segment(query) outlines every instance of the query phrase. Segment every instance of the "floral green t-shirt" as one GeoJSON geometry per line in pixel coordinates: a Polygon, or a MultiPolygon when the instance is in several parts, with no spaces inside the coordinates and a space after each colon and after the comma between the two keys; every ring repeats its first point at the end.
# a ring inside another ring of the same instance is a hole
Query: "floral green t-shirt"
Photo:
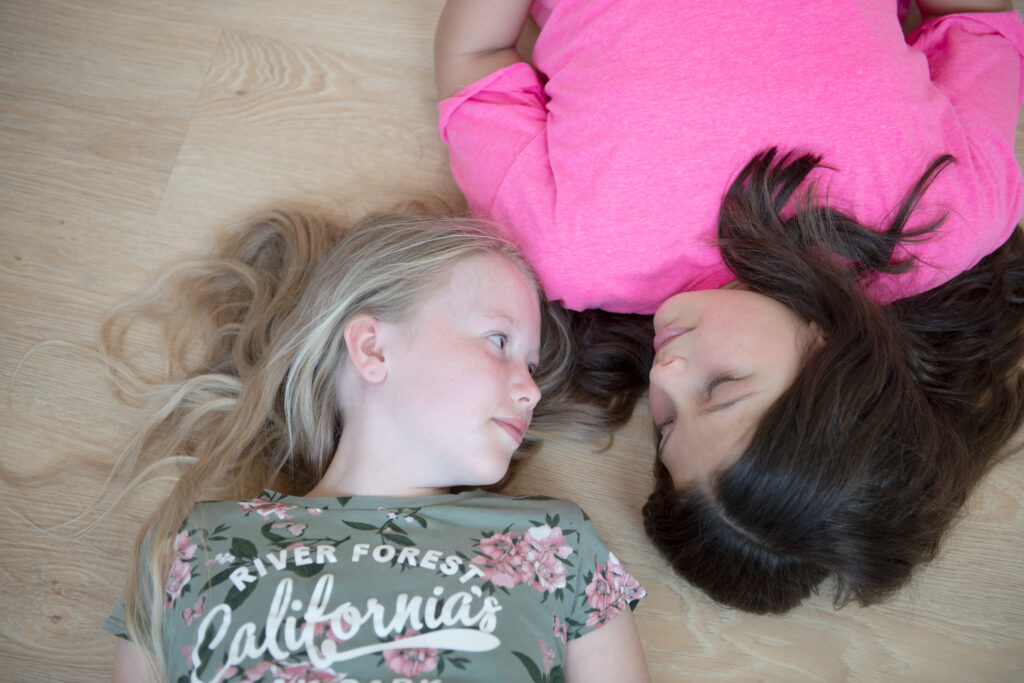
{"type": "MultiPolygon", "coordinates": [[[[198,503],[176,538],[171,569],[165,585],[164,643],[170,681],[294,682],[309,681],[450,683],[456,681],[561,681],[566,642],[600,627],[646,594],[601,541],[585,513],[573,503],[540,497],[508,497],[477,491],[419,498],[302,498],[266,491],[251,501],[198,503]]],[[[121,602],[103,626],[107,632],[127,637],[121,602]]]]}

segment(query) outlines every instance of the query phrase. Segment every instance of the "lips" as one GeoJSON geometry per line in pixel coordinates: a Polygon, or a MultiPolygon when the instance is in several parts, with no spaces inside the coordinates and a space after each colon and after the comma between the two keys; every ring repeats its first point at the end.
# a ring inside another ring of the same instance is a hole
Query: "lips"
{"type": "Polygon", "coordinates": [[[667,344],[674,339],[695,329],[691,327],[665,327],[658,332],[655,336],[653,342],[654,349],[656,353],[667,344]]]}
{"type": "Polygon", "coordinates": [[[523,440],[528,424],[523,420],[515,418],[495,418],[494,421],[510,435],[517,444],[520,444],[523,440]]]}

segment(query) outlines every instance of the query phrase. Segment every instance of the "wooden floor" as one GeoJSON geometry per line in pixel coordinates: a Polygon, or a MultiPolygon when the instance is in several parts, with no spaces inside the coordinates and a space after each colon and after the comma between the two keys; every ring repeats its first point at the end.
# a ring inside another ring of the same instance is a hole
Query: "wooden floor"
{"type": "MultiPolygon", "coordinates": [[[[52,528],[78,515],[99,494],[133,414],[110,399],[100,366],[89,353],[103,311],[147,283],[160,268],[206,245],[218,227],[257,208],[295,200],[359,212],[430,197],[457,207],[459,201],[436,130],[430,44],[441,0],[176,0],[0,0],[0,474],[4,522],[0,536],[0,681],[96,681],[108,677],[114,641],[99,630],[119,592],[131,535],[167,483],[147,483],[87,535],[74,535],[82,526],[52,528]]],[[[824,596],[783,617],[755,617],[719,608],[671,574],[645,541],[638,513],[649,487],[652,456],[646,407],[604,453],[550,444],[525,465],[516,488],[575,499],[593,516],[606,541],[650,592],[636,614],[655,681],[837,680],[1024,681],[1024,457],[1003,464],[981,487],[939,558],[900,595],[882,607],[835,610],[824,596]]]]}

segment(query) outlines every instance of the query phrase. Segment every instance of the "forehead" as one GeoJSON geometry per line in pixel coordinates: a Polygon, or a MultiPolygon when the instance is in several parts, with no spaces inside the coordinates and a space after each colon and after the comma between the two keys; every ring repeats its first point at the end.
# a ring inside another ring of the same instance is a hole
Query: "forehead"
{"type": "Polygon", "coordinates": [[[498,253],[487,253],[469,257],[460,261],[453,266],[447,276],[425,302],[425,308],[442,308],[452,315],[484,315],[509,318],[515,321],[526,323],[539,320],[540,302],[538,291],[518,266],[506,257],[498,253]]]}
{"type": "Polygon", "coordinates": [[[720,419],[710,416],[708,420],[695,424],[689,429],[677,429],[672,431],[659,449],[659,458],[669,472],[676,487],[702,481],[708,481],[714,473],[727,468],[737,461],[746,447],[757,424],[759,413],[752,411],[742,411],[744,413],[720,419]]]}

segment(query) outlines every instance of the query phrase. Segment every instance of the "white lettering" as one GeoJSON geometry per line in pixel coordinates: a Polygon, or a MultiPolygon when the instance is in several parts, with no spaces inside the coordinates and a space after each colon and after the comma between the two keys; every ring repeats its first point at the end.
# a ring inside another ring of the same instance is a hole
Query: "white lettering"
{"type": "Polygon", "coordinates": [[[474,577],[482,577],[484,572],[476,565],[471,563],[466,565],[467,568],[465,574],[460,578],[460,582],[465,583],[474,577]]]}
{"type": "Polygon", "coordinates": [[[241,591],[245,590],[246,584],[256,581],[258,579],[251,575],[249,571],[246,567],[239,567],[232,571],[229,578],[232,583],[237,590],[241,591]]]}
{"type": "Polygon", "coordinates": [[[303,566],[312,564],[313,562],[310,556],[310,549],[306,546],[298,546],[293,550],[294,556],[294,562],[296,566],[303,566]]]}
{"type": "Polygon", "coordinates": [[[440,571],[447,576],[451,576],[458,572],[458,568],[462,563],[462,559],[455,555],[451,555],[445,558],[444,562],[440,567],[440,571]]]}
{"type": "Polygon", "coordinates": [[[376,546],[373,550],[372,556],[375,561],[382,563],[390,561],[396,555],[396,549],[390,545],[384,544],[376,546]]]}
{"type": "Polygon", "coordinates": [[[424,554],[420,562],[420,566],[426,569],[432,570],[436,569],[438,559],[442,557],[442,552],[438,550],[427,550],[424,554]]]}
{"type": "Polygon", "coordinates": [[[444,589],[436,586],[428,599],[403,593],[397,596],[393,608],[389,610],[375,598],[370,598],[361,610],[350,602],[345,602],[332,610],[328,608],[335,578],[328,574],[318,579],[299,628],[302,601],[292,600],[293,579],[284,577],[278,584],[262,628],[253,621],[232,625],[233,610],[226,604],[217,605],[208,612],[200,623],[191,656],[193,666],[192,681],[202,683],[195,672],[202,668],[204,657],[208,657],[228,635],[232,635],[220,672],[269,653],[278,660],[284,660],[301,651],[315,667],[326,669],[336,663],[390,650],[412,648],[434,648],[470,652],[487,652],[499,646],[501,641],[493,635],[501,605],[494,596],[483,597],[479,588],[471,592],[461,591],[443,599],[444,589]],[[344,640],[351,638],[367,623],[372,623],[376,637],[383,642],[339,651],[346,643],[333,640],[331,635],[344,640]],[[421,629],[425,621],[428,628],[443,627],[423,634],[397,639],[408,628],[421,629]],[[317,624],[329,623],[330,631],[315,636],[317,624]],[[204,649],[200,647],[212,632],[210,640],[204,649]]]}
{"type": "Polygon", "coordinates": [[[288,653],[278,646],[278,630],[282,621],[285,617],[291,602],[293,582],[289,578],[281,581],[278,585],[270,605],[266,625],[264,646],[260,648],[262,652],[268,648],[276,660],[287,659],[288,653]]]}
{"type": "Polygon", "coordinates": [[[316,548],[316,563],[321,565],[328,563],[334,564],[338,562],[335,555],[335,549],[333,546],[325,545],[318,545],[316,548]]]}
{"type": "Polygon", "coordinates": [[[442,624],[440,617],[440,613],[438,605],[439,599],[443,594],[443,587],[437,586],[432,591],[433,595],[427,598],[424,610],[424,618],[427,628],[432,630],[439,628],[442,624]]]}
{"type": "Polygon", "coordinates": [[[400,551],[397,562],[400,564],[406,564],[413,567],[417,566],[416,558],[419,554],[419,549],[415,547],[407,546],[400,551]]]}
{"type": "Polygon", "coordinates": [[[270,553],[266,554],[266,558],[276,570],[283,570],[287,563],[287,550],[281,550],[276,556],[270,553]]]}
{"type": "Polygon", "coordinates": [[[244,661],[247,657],[256,658],[260,657],[265,648],[257,647],[255,642],[256,626],[253,622],[249,622],[242,625],[236,633],[232,641],[227,654],[228,661],[232,661],[239,662],[244,661]]]}

